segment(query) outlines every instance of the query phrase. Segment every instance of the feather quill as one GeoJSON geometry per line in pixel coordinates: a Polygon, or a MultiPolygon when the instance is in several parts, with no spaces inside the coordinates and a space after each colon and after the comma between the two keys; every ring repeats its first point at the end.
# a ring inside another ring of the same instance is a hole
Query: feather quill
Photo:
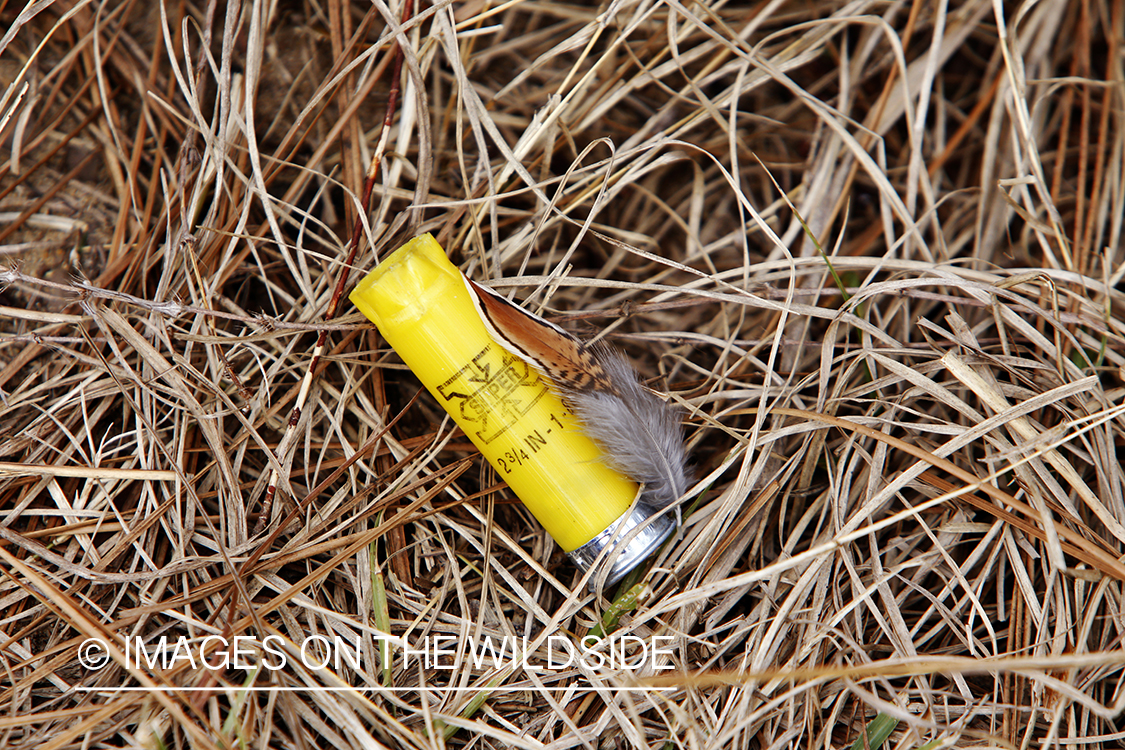
{"type": "Polygon", "coordinates": [[[492,337],[513,354],[528,362],[550,381],[581,423],[585,432],[604,452],[609,464],[644,487],[642,499],[660,509],[673,505],[687,490],[689,478],[680,411],[643,386],[636,372],[623,355],[605,344],[587,344],[558,326],[531,313],[463,276],[478,313],[492,337]]]}

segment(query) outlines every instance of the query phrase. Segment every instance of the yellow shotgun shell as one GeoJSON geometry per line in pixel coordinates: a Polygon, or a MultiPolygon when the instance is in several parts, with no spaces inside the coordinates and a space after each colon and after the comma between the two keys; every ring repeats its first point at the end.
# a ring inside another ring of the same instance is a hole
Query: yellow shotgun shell
{"type": "Polygon", "coordinates": [[[506,350],[490,336],[478,314],[462,276],[433,237],[427,234],[414,238],[383,261],[361,281],[349,296],[354,305],[378,327],[379,331],[548,532],[582,569],[589,569],[601,552],[612,545],[607,582],[614,583],[658,546],[671,530],[670,523],[652,524],[650,509],[635,510],[638,485],[606,464],[600,448],[582,432],[581,427],[545,377],[524,360],[506,350]]]}

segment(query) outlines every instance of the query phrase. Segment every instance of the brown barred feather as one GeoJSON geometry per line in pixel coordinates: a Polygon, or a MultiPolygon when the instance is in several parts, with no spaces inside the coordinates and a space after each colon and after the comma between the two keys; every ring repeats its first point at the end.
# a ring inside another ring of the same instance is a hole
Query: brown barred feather
{"type": "Polygon", "coordinates": [[[650,504],[663,508],[677,502],[687,489],[689,478],[679,410],[673,407],[643,386],[623,355],[604,344],[589,345],[557,326],[513,304],[504,298],[464,277],[467,288],[490,335],[507,350],[528,362],[550,380],[581,422],[587,435],[601,447],[609,463],[624,475],[645,486],[644,496],[650,504]]]}

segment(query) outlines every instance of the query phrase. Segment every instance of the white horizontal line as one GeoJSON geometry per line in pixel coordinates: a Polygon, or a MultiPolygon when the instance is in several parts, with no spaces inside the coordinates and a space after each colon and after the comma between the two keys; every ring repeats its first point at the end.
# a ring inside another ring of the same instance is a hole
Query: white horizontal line
{"type": "Polygon", "coordinates": [[[223,692],[231,691],[260,692],[272,691],[285,692],[372,692],[376,691],[399,692],[437,691],[446,692],[468,692],[475,693],[545,691],[598,692],[632,692],[643,691],[663,692],[677,690],[673,687],[520,687],[508,686],[486,687],[441,687],[435,686],[413,687],[381,687],[377,686],[353,687],[256,686],[242,687],[228,685],[207,687],[177,687],[173,686],[161,687],[128,686],[116,687],[91,687],[77,686],[72,689],[76,692],[102,692],[106,693],[125,692],[223,692]]]}

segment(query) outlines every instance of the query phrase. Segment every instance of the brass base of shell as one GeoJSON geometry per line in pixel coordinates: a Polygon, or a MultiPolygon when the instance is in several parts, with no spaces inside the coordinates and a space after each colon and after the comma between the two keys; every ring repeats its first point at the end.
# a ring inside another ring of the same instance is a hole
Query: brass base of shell
{"type": "MultiPolygon", "coordinates": [[[[575,565],[585,573],[596,565],[609,568],[604,585],[607,587],[618,582],[628,573],[659,548],[675,529],[676,525],[674,510],[660,509],[646,503],[642,498],[601,533],[582,546],[568,553],[575,565]]],[[[591,591],[597,584],[600,574],[596,573],[589,579],[591,591]]]]}

